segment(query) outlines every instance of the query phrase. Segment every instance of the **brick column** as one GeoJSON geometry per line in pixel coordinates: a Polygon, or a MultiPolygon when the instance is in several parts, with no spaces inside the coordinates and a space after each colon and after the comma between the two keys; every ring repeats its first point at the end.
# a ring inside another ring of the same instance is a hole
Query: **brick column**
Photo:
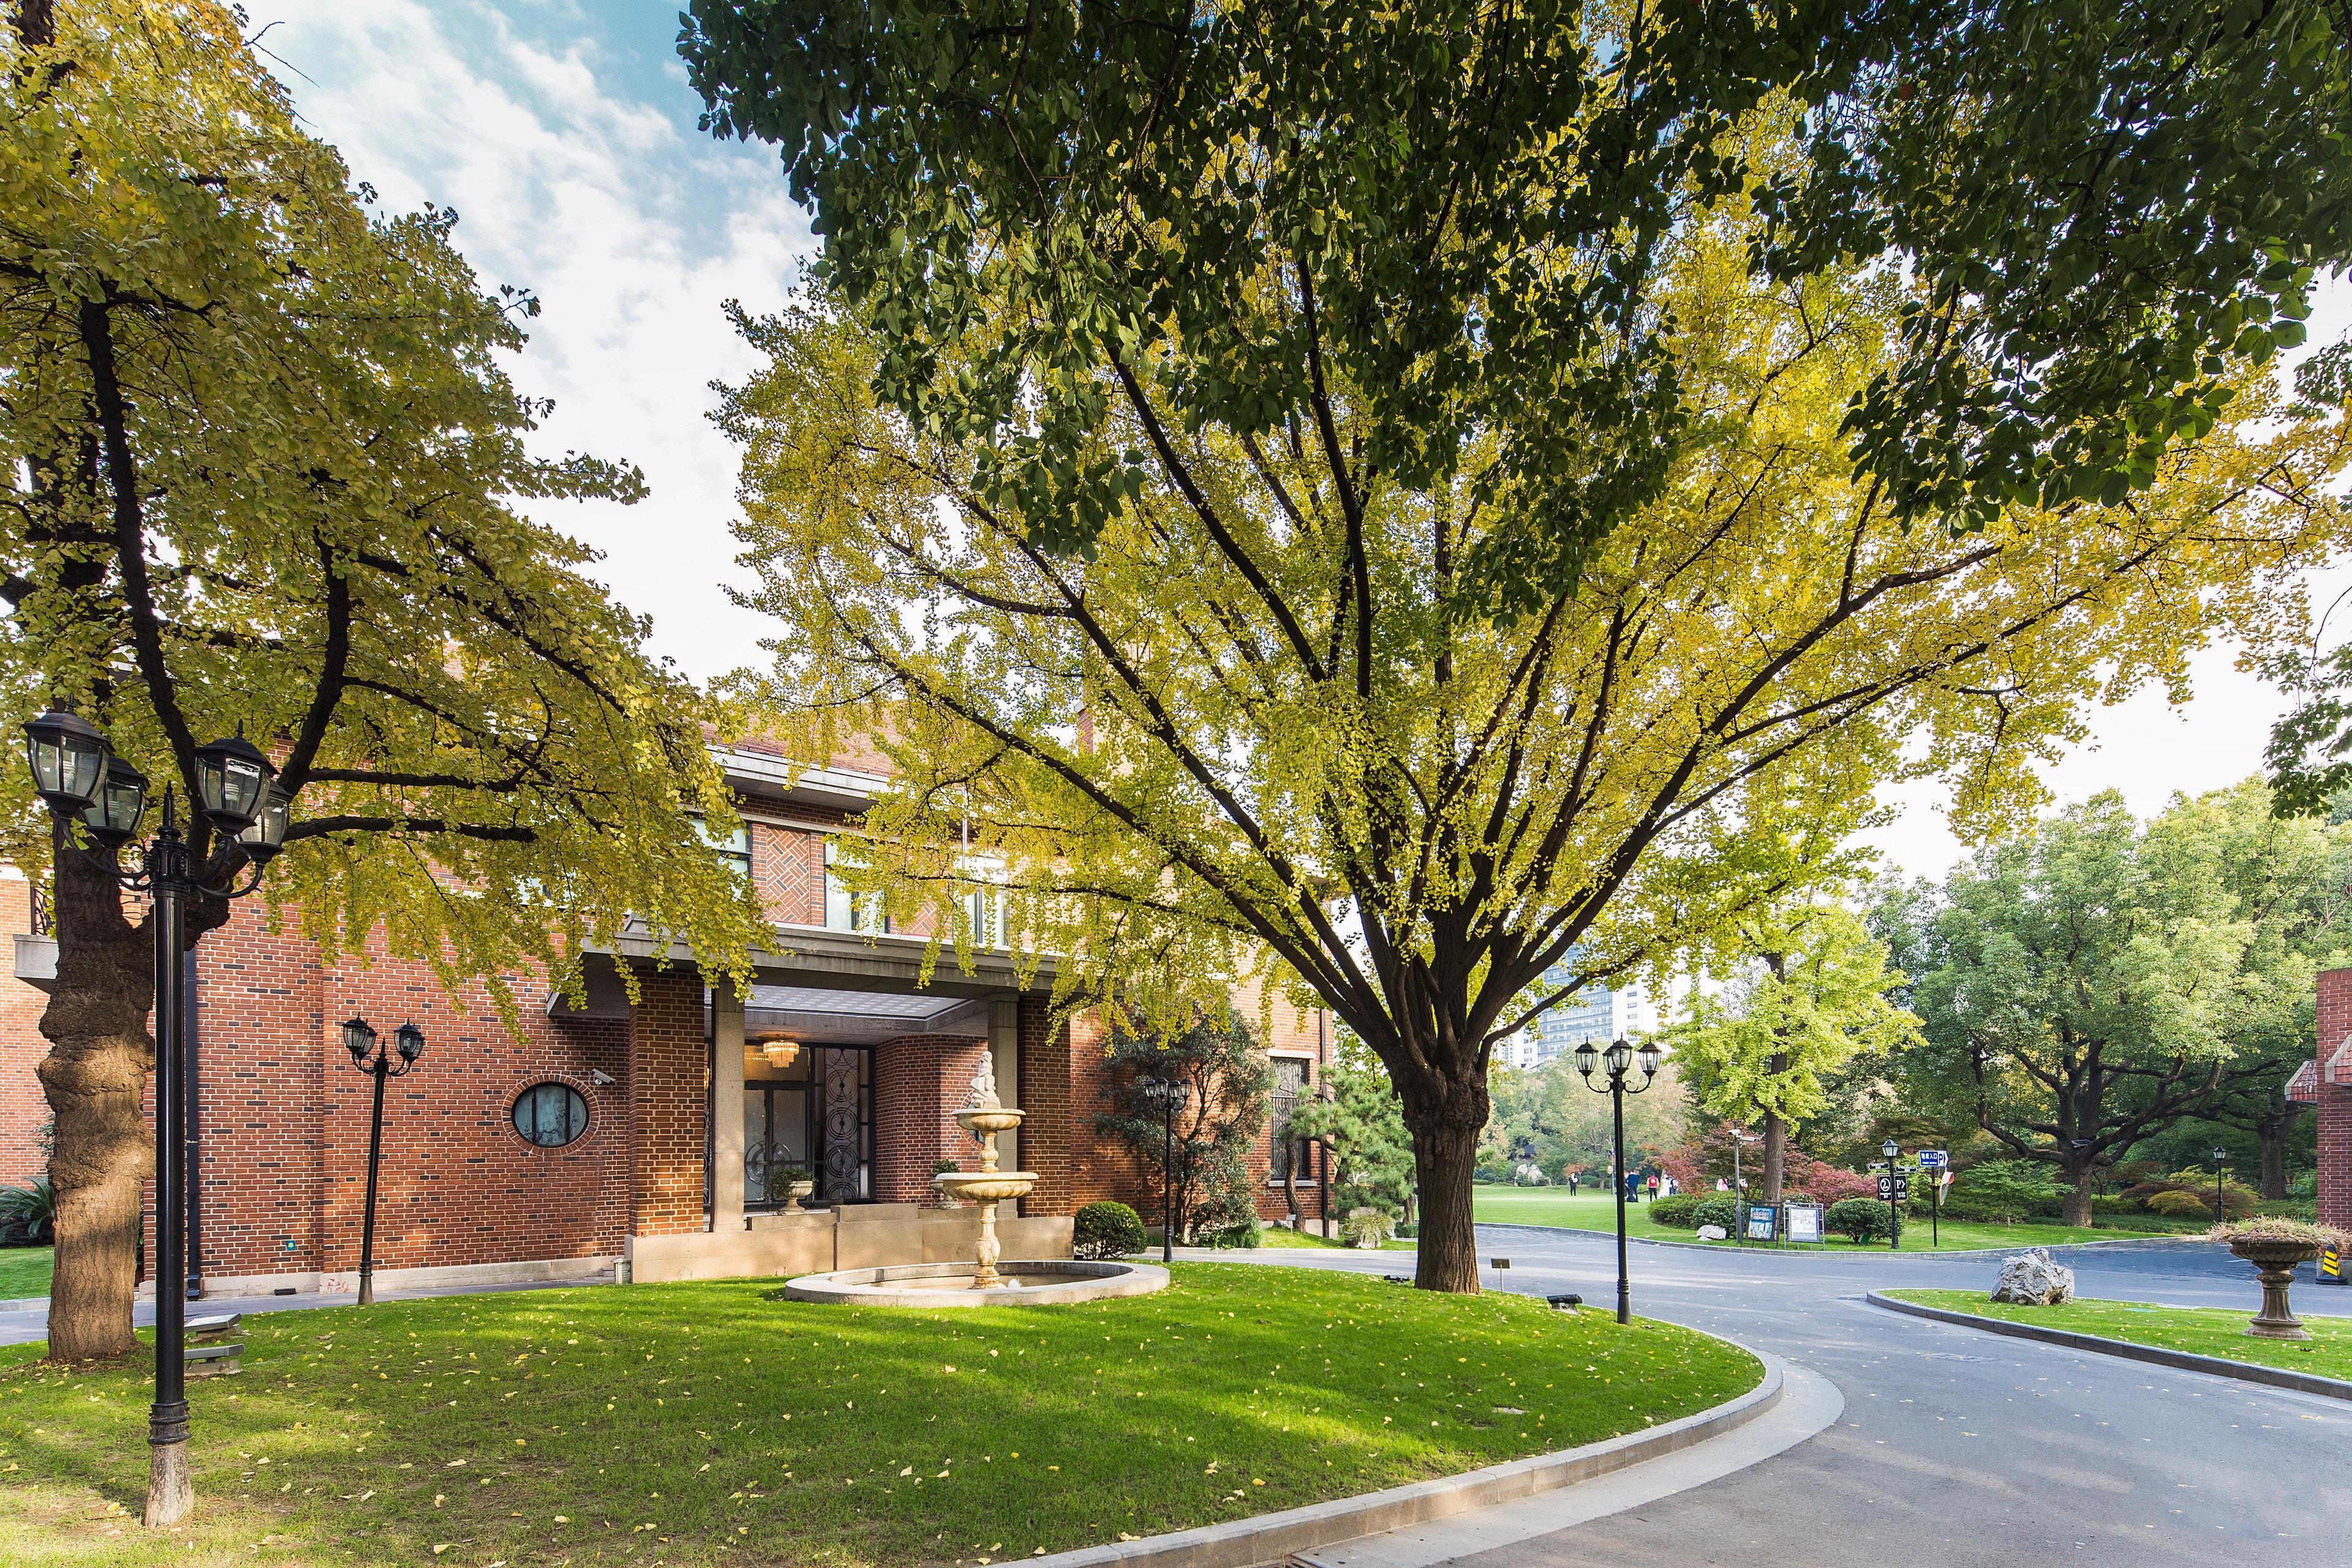
{"type": "Polygon", "coordinates": [[[712,1147],[711,1230],[722,1233],[744,1229],[745,1174],[744,1002],[732,985],[722,980],[712,991],[711,1105],[712,1147]]]}
{"type": "Polygon", "coordinates": [[[1074,1127],[1073,1057],[1070,1033],[1066,1027],[1048,1031],[1048,999],[1041,994],[1024,994],[1018,1001],[1019,1104],[1024,1110],[1024,1165],[1040,1178],[1024,1205],[1024,1213],[1038,1215],[1071,1214],[1077,1207],[1075,1166],[1079,1137],[1074,1127]]]}
{"type": "Polygon", "coordinates": [[[2352,969],[2335,969],[2317,975],[2316,1020],[2316,1056],[2320,1078],[2316,1086],[2317,1148],[2317,1205],[2320,1223],[2352,1230],[2352,1083],[2333,1081],[2330,1062],[2352,1035],[2352,969]]]}
{"type": "Polygon", "coordinates": [[[698,976],[670,973],[646,975],[630,1022],[631,1079],[634,1131],[633,1234],[646,1236],[694,1232],[705,1229],[703,1194],[705,1132],[708,1100],[701,984],[698,976]]]}

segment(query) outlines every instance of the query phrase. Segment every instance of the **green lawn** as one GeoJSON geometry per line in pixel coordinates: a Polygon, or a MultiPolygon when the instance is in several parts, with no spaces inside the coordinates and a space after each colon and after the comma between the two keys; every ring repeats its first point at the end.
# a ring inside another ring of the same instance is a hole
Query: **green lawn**
{"type": "MultiPolygon", "coordinates": [[[[1328,1239],[1309,1233],[1269,1226],[1261,1233],[1261,1247],[1276,1248],[1345,1249],[1351,1245],[1342,1240],[1328,1239]]],[[[1391,1238],[1381,1245],[1381,1250],[1416,1251],[1416,1242],[1407,1238],[1391,1238]]]]}
{"type": "MultiPolygon", "coordinates": [[[[2284,1342],[2249,1338],[2243,1331],[2259,1304],[2260,1289],[2248,1268],[2246,1310],[2175,1308],[2081,1299],[2052,1308],[1992,1303],[1980,1291],[1907,1289],[1884,1291],[1885,1295],[1941,1309],[2181,1351],[2352,1380],[2352,1320],[2315,1316],[2303,1318],[2315,1338],[2309,1342],[2284,1342]]],[[[2328,1290],[2336,1287],[2313,1285],[2309,1289],[2328,1290]]]]}
{"type": "Polygon", "coordinates": [[[0,1250],[0,1300],[45,1297],[49,1293],[52,1268],[53,1249],[49,1247],[11,1247],[0,1250]]]}
{"type": "Polygon", "coordinates": [[[606,1563],[946,1564],[1012,1559],[1280,1509],[1575,1445],[1706,1408],[1753,1385],[1760,1371],[1746,1353],[1674,1326],[1554,1312],[1525,1297],[1440,1297],[1352,1274],[1183,1263],[1165,1292],[1094,1305],[931,1311],[795,1304],[766,1299],[773,1281],[730,1281],[457,1297],[268,1314],[249,1320],[246,1372],[193,1384],[199,1511],[191,1529],[159,1541],[135,1525],[147,1469],[148,1366],[139,1362],[70,1372],[33,1363],[37,1347],[0,1352],[0,1488],[11,1568],[32,1564],[436,1563],[445,1568],[606,1563]]]}
{"type": "MultiPolygon", "coordinates": [[[[2186,1222],[2177,1228],[2157,1220],[2153,1229],[2121,1224],[2088,1228],[2034,1223],[2004,1226],[1943,1221],[1938,1228],[1940,1247],[1931,1247],[1928,1223],[1906,1220],[1901,1248],[1906,1252],[1996,1250],[2181,1233],[2202,1228],[2206,1222],[2186,1222]]],[[[1572,1196],[1563,1189],[1481,1185],[1474,1191],[1474,1213],[1481,1222],[1570,1227],[1614,1233],[1615,1222],[1612,1198],[1605,1189],[1587,1189],[1572,1196]]],[[[1694,1243],[1699,1238],[1687,1229],[1657,1226],[1650,1220],[1650,1205],[1646,1202],[1626,1207],[1628,1236],[1694,1243]]],[[[1826,1245],[1840,1251],[1854,1249],[1854,1244],[1834,1237],[1826,1245]]]]}

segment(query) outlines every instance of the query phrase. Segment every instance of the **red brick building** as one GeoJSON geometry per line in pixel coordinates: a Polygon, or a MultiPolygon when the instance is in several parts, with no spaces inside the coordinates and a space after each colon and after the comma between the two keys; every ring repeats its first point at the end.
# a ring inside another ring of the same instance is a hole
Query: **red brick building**
{"type": "Polygon", "coordinates": [[[2319,1222],[2352,1231],[2352,968],[2322,972],[2317,978],[2315,1057],[2295,1077],[2289,1088],[2290,1100],[2314,1105],[2317,1120],[2317,1203],[2319,1222]]]}
{"type": "MultiPolygon", "coordinates": [[[[340,1023],[357,1015],[385,1032],[413,1019],[429,1039],[419,1067],[387,1086],[376,1260],[384,1280],[588,1277],[628,1262],[638,1279],[850,1267],[856,1247],[916,1246],[957,1256],[953,1217],[920,1214],[938,1160],[977,1164],[973,1143],[951,1120],[984,1053],[1024,1126],[1000,1141],[1006,1164],[1040,1176],[1005,1239],[1008,1258],[1067,1247],[1067,1215],[1094,1198],[1120,1197],[1151,1219],[1159,1205],[1129,1157],[1095,1131],[1110,1089],[1099,1025],[1088,1016],[1048,1031],[1051,965],[1026,978],[1002,948],[982,954],[969,975],[945,956],[924,984],[922,938],[877,930],[826,870],[829,849],[883,780],[852,766],[794,773],[780,756],[749,747],[724,753],[748,822],[731,847],[777,926],[747,995],[706,981],[690,952],[633,941],[591,959],[584,1001],[555,995],[542,974],[507,977],[525,1008],[520,1039],[506,1029],[482,986],[451,999],[426,967],[373,951],[326,963],[299,936],[273,934],[258,900],[245,903],[192,954],[197,1163],[194,1259],[211,1290],[350,1289],[362,1230],[371,1085],[340,1047],[340,1023]],[[815,1204],[835,1210],[814,1253],[807,1226],[777,1218],[764,1177],[789,1163],[812,1172],[815,1204]]],[[[15,979],[0,979],[0,1181],[20,1182],[42,1168],[38,1017],[56,958],[29,882],[0,879],[0,921],[16,935],[15,979]]],[[[1333,1045],[1328,1016],[1276,1004],[1267,1039],[1280,1087],[1311,1093],[1333,1045]]],[[[1269,1127],[1252,1163],[1264,1219],[1288,1215],[1283,1148],[1269,1127]]],[[[1303,1223],[1321,1226],[1320,1169],[1303,1158],[1296,1186],[1303,1223]]]]}

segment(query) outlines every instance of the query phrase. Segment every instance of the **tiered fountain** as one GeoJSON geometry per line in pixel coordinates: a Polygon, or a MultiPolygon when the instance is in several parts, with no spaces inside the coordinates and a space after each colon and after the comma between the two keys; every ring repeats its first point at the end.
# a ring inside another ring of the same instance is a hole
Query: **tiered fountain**
{"type": "Polygon", "coordinates": [[[1034,1173],[999,1170],[998,1134],[1020,1127],[1025,1113],[1002,1103],[989,1057],[984,1053],[967,1104],[953,1119],[980,1142],[982,1156],[980,1171],[941,1173],[932,1180],[948,1196],[974,1202],[979,1207],[980,1226],[974,1260],[842,1270],[795,1278],[785,1286],[790,1300],[892,1306],[931,1307],[1057,1303],[1150,1293],[1168,1284],[1167,1270],[1150,1265],[1058,1258],[1017,1261],[1001,1273],[996,1204],[1029,1194],[1038,1180],[1034,1173]]]}

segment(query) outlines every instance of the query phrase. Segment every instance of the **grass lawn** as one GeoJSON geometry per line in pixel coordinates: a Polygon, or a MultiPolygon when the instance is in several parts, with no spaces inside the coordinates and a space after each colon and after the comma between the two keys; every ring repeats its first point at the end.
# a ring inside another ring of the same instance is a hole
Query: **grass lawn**
{"type": "Polygon", "coordinates": [[[2352,1319],[2312,1316],[2302,1319],[2314,1336],[2311,1342],[2284,1342],[2250,1338],[2243,1331],[2259,1304],[2260,1289],[2248,1268],[2246,1309],[2188,1309],[2080,1299],[2052,1308],[1993,1303],[1975,1290],[1893,1289],[1883,1294],[1937,1308],[2180,1351],[2352,1380],[2352,1319]]]}
{"type": "Polygon", "coordinates": [[[0,1488],[10,1564],[436,1563],[443,1568],[605,1563],[950,1564],[998,1561],[1244,1516],[1572,1446],[1706,1408],[1751,1386],[1761,1373],[1746,1353],[1671,1325],[1559,1313],[1518,1296],[1441,1297],[1353,1275],[1223,1264],[1178,1264],[1173,1286],[1152,1296],[1085,1305],[931,1311],[769,1301],[773,1281],[723,1281],[455,1297],[250,1318],[242,1375],[191,1383],[199,1512],[188,1529],[159,1541],[135,1523],[146,1483],[147,1358],[70,1372],[34,1363],[37,1346],[0,1351],[0,1488]]]}
{"type": "MultiPolygon", "coordinates": [[[[1261,1247],[1279,1248],[1347,1248],[1351,1245],[1342,1240],[1328,1239],[1309,1233],[1269,1226],[1261,1232],[1261,1247]]],[[[1418,1250],[1416,1241],[1406,1238],[1392,1238],[1381,1244],[1381,1249],[1411,1252],[1418,1250]]]]}
{"type": "MultiPolygon", "coordinates": [[[[2036,1223],[2008,1226],[1945,1221],[1940,1224],[1939,1247],[1930,1247],[1930,1227],[1925,1221],[1906,1221],[1901,1247],[1905,1252],[1998,1250],[2193,1232],[2204,1229],[2210,1221],[2183,1222],[2176,1228],[2158,1219],[2152,1227],[2124,1222],[2090,1228],[2036,1223]]],[[[1479,1222],[1557,1226],[1615,1232],[1613,1200],[1606,1189],[1582,1191],[1572,1196],[1563,1189],[1481,1185],[1474,1191],[1474,1213],[1479,1222]]],[[[1676,1226],[1659,1226],[1651,1221],[1649,1203],[1626,1207],[1630,1237],[1691,1242],[1698,1239],[1691,1231],[1676,1226]]],[[[1854,1244],[1834,1237],[1825,1245],[1836,1250],[1853,1250],[1854,1244]]]]}
{"type": "Polygon", "coordinates": [[[49,1292],[52,1269],[53,1247],[0,1247],[0,1300],[46,1297],[49,1292]]]}

